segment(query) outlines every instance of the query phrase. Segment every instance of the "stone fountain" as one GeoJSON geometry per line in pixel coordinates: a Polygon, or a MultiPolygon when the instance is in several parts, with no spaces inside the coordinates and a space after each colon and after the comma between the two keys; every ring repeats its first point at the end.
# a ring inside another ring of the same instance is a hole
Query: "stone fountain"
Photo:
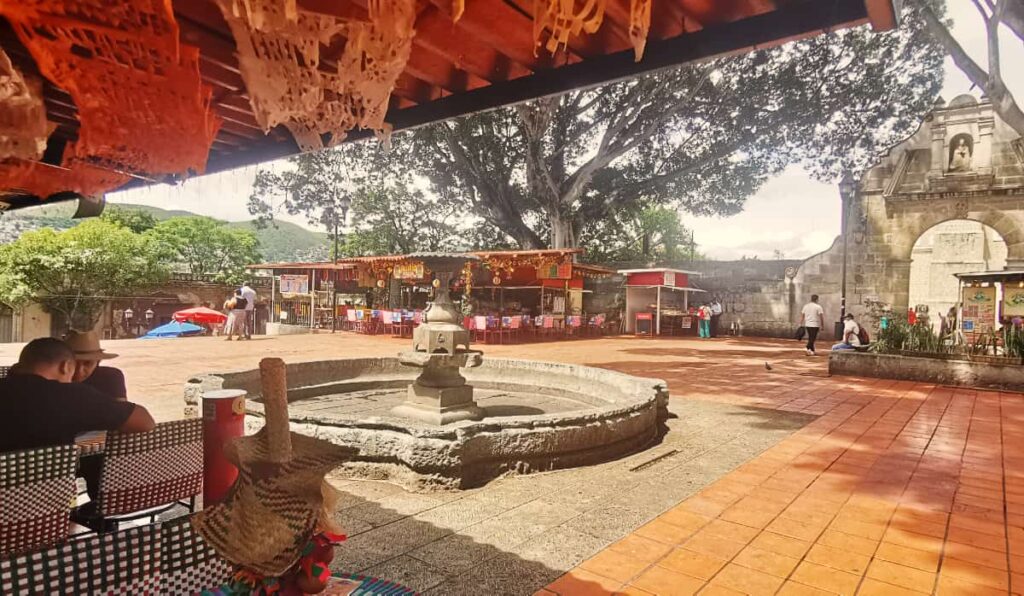
{"type": "MultiPolygon", "coordinates": [[[[287,368],[289,411],[292,430],[358,449],[360,453],[342,469],[351,476],[385,479],[416,487],[472,488],[507,473],[524,473],[593,464],[621,457],[651,445],[660,438],[667,411],[668,393],[664,381],[631,376],[600,368],[570,364],[482,357],[482,352],[470,349],[470,335],[448,294],[449,281],[472,257],[459,254],[422,253],[414,256],[436,275],[436,297],[413,336],[413,349],[392,357],[347,358],[289,364],[287,368]]],[[[263,413],[258,369],[199,375],[188,380],[185,390],[186,415],[197,413],[199,395],[210,390],[239,389],[249,392],[247,426],[258,427],[263,413]]],[[[345,336],[339,336],[339,350],[345,350],[345,336]]]]}
{"type": "Polygon", "coordinates": [[[482,352],[470,350],[470,332],[461,325],[461,317],[450,297],[449,284],[453,275],[461,271],[466,263],[477,258],[467,255],[440,253],[416,253],[409,257],[423,262],[425,268],[435,274],[435,299],[424,313],[425,321],[414,330],[413,350],[399,353],[399,362],[423,370],[409,387],[405,402],[391,410],[394,415],[419,420],[437,425],[443,425],[466,420],[481,420],[485,414],[473,399],[473,388],[461,374],[460,369],[477,367],[482,364],[482,352]]]}

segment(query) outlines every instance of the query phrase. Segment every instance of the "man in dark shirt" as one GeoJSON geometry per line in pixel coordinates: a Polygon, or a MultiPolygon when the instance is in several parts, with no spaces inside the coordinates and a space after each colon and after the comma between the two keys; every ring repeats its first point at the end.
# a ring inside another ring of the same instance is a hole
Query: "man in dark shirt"
{"type": "Polygon", "coordinates": [[[127,394],[125,378],[121,370],[113,367],[99,366],[100,361],[116,358],[117,354],[106,352],[100,345],[99,338],[95,331],[81,332],[71,330],[66,337],[65,341],[75,354],[76,366],[73,382],[85,384],[94,388],[106,395],[115,399],[123,400],[127,399],[127,394]]]}
{"type": "Polygon", "coordinates": [[[151,430],[156,425],[147,410],[141,406],[124,401],[115,401],[92,387],[71,382],[76,368],[73,351],[63,342],[53,338],[43,338],[29,342],[22,351],[14,374],[0,380],[0,452],[22,450],[54,445],[74,443],[76,435],[90,431],[117,430],[124,432],[141,432],[151,430]]]}

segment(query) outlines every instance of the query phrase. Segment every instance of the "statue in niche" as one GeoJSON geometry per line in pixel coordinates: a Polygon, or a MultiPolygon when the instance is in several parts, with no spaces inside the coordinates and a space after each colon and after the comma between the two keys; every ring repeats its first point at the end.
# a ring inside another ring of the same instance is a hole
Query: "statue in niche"
{"type": "Polygon", "coordinates": [[[965,172],[971,170],[973,151],[973,139],[968,133],[961,133],[953,137],[949,146],[949,158],[947,172],[965,172]]]}

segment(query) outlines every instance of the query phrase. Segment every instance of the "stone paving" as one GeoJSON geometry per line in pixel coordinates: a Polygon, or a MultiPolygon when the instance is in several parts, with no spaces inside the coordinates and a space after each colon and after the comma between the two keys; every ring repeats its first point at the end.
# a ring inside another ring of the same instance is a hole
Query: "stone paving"
{"type": "MultiPolygon", "coordinates": [[[[1024,467],[1020,450],[1024,436],[1024,395],[871,379],[827,378],[823,358],[802,357],[795,342],[756,339],[660,340],[621,338],[518,346],[485,346],[486,354],[588,364],[667,380],[672,393],[670,431],[661,443],[624,460],[587,468],[498,480],[480,489],[458,493],[411,493],[387,483],[333,479],[347,494],[338,514],[352,537],[338,552],[337,566],[389,576],[432,594],[736,594],[989,594],[1024,593],[1024,467]]],[[[341,334],[258,339],[248,343],[223,344],[216,338],[139,342],[106,342],[106,348],[124,354],[116,363],[127,371],[131,395],[164,419],[181,416],[181,386],[188,374],[251,367],[261,355],[273,354],[291,361],[392,354],[406,346],[404,341],[341,334]]],[[[19,346],[0,346],[0,364],[13,359],[19,346]]]]}

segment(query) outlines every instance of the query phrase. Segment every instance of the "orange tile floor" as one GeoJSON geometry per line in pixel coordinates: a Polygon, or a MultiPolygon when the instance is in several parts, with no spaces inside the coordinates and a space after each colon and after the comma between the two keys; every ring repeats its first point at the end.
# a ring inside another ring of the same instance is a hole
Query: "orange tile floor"
{"type": "Polygon", "coordinates": [[[871,379],[788,378],[786,383],[762,375],[727,391],[694,383],[675,394],[822,414],[809,425],[588,560],[538,593],[546,595],[653,594],[955,594],[974,595],[1024,593],[1024,395],[871,379]]]}

